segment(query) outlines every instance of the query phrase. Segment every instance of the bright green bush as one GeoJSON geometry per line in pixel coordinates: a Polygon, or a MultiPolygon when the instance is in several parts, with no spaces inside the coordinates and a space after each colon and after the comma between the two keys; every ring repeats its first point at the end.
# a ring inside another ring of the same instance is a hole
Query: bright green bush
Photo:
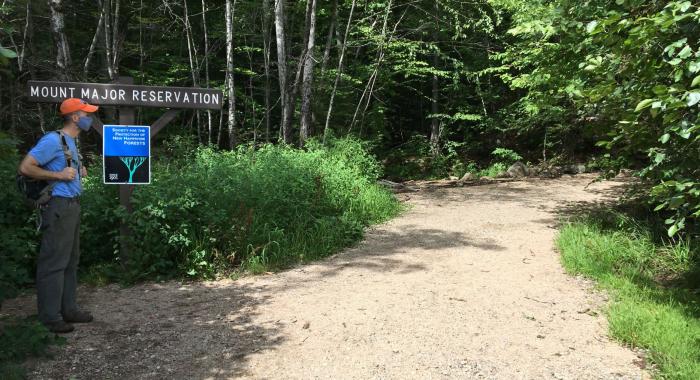
{"type": "MultiPolygon", "coordinates": [[[[153,165],[153,184],[137,187],[133,195],[134,213],[127,219],[133,231],[133,253],[128,264],[128,277],[132,279],[175,276],[212,277],[216,274],[242,267],[253,272],[259,272],[331,254],[359,239],[365,226],[386,220],[397,213],[399,206],[393,195],[375,184],[381,171],[379,164],[366,151],[358,140],[333,140],[327,148],[311,141],[304,150],[268,145],[254,151],[246,146],[232,152],[220,152],[205,148],[197,148],[184,158],[156,161],[153,165]]],[[[115,219],[127,216],[117,208],[116,193],[100,183],[96,175],[86,185],[83,220],[83,255],[85,263],[117,267],[118,233],[115,219]]]]}

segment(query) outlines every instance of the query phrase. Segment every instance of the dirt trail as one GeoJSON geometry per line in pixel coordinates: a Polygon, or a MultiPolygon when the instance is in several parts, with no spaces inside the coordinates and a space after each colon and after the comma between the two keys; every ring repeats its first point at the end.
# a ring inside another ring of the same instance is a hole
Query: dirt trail
{"type": "MultiPolygon", "coordinates": [[[[501,183],[468,187],[445,187],[425,185],[421,192],[404,194],[413,208],[399,218],[370,230],[361,244],[327,260],[273,275],[238,280],[185,284],[177,283],[145,284],[123,290],[113,286],[97,289],[82,289],[83,305],[94,311],[97,321],[77,328],[53,359],[29,364],[32,378],[123,379],[214,379],[225,378],[304,379],[403,379],[416,378],[573,379],[648,378],[647,374],[635,365],[636,354],[607,339],[605,319],[599,312],[604,300],[585,281],[565,275],[553,246],[559,216],[574,213],[581,207],[619,194],[620,182],[597,183],[585,188],[594,177],[586,175],[559,179],[501,183]]],[[[32,314],[34,299],[27,297],[4,305],[3,312],[32,314]]]]}

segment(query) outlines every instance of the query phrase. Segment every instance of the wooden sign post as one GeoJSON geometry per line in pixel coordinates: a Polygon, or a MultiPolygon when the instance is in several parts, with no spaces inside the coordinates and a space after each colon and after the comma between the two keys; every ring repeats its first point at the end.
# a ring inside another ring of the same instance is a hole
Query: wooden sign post
{"type": "MultiPolygon", "coordinates": [[[[221,109],[223,104],[223,94],[221,90],[198,88],[146,86],[134,85],[132,77],[120,77],[117,83],[107,84],[68,82],[42,81],[28,81],[28,100],[36,102],[59,103],[68,98],[80,98],[91,104],[117,107],[119,125],[135,125],[135,107],[148,107],[169,108],[166,112],[150,126],[150,135],[151,139],[171,121],[176,117],[180,109],[221,109]]],[[[127,223],[120,223],[120,258],[123,265],[128,261],[131,251],[128,244],[131,231],[127,223]]],[[[120,203],[130,215],[133,211],[133,206],[131,202],[131,196],[135,185],[119,184],[119,193],[120,203]]],[[[103,124],[95,114],[94,128],[102,137],[103,131],[103,124]]]]}

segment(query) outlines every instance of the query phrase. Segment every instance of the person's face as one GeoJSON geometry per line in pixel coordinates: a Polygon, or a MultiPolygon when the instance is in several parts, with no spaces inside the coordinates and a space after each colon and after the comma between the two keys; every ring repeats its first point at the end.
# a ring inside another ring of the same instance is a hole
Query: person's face
{"type": "Polygon", "coordinates": [[[84,116],[87,116],[87,113],[83,111],[77,111],[71,114],[71,121],[75,124],[77,124],[80,118],[84,116]]]}

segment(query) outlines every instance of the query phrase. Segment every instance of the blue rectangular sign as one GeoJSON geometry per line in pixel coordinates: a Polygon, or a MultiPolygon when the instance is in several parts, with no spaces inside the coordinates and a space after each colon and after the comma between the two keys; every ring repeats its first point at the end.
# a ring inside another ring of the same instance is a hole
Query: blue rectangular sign
{"type": "Polygon", "coordinates": [[[104,125],[103,132],[103,160],[104,176],[103,180],[105,184],[150,184],[150,126],[104,125]]]}

